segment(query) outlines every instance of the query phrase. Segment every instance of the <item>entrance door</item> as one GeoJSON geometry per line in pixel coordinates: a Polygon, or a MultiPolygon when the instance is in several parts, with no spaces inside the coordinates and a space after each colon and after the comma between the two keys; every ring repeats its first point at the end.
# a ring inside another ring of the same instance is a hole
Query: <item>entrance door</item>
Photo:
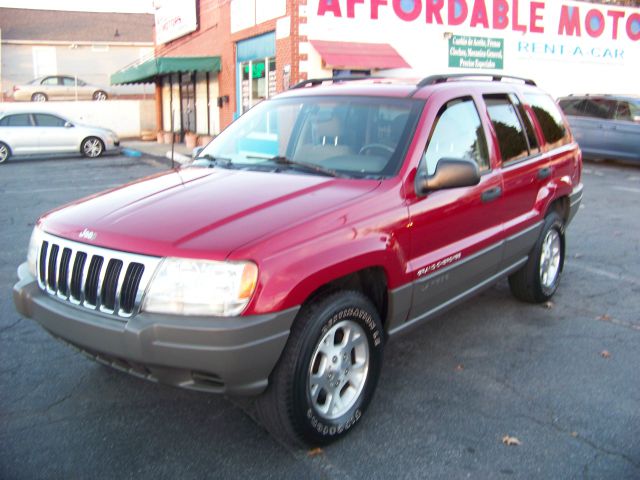
{"type": "Polygon", "coordinates": [[[195,99],[195,82],[193,73],[181,74],[180,90],[181,106],[182,133],[189,132],[196,132],[196,122],[195,99]]]}

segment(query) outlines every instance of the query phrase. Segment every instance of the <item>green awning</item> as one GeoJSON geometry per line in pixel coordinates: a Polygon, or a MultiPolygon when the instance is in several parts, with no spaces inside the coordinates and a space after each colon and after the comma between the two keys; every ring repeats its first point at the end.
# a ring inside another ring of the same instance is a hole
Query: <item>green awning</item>
{"type": "Polygon", "coordinates": [[[145,83],[153,82],[157,76],[165,75],[175,73],[200,72],[219,72],[221,68],[220,56],[209,56],[207,57],[162,57],[154,58],[138,65],[130,67],[112,74],[110,81],[112,85],[124,84],[145,83]]]}

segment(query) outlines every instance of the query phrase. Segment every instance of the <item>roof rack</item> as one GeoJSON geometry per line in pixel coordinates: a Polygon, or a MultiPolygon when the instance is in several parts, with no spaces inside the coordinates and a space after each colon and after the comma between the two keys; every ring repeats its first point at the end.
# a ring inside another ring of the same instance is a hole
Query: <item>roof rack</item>
{"type": "Polygon", "coordinates": [[[499,82],[504,79],[521,81],[528,85],[536,86],[536,84],[533,80],[520,77],[506,75],[486,74],[478,73],[480,74],[464,73],[459,74],[452,74],[434,75],[423,78],[417,85],[419,88],[440,83],[445,83],[452,79],[457,80],[466,79],[472,79],[475,77],[489,78],[493,81],[499,82]]]}
{"type": "Polygon", "coordinates": [[[362,75],[352,75],[350,76],[336,77],[316,78],[312,79],[304,80],[290,87],[289,90],[302,88],[309,87],[313,87],[321,84],[325,82],[335,82],[333,83],[352,81],[374,79],[384,79],[385,77],[372,76],[362,75]]]}

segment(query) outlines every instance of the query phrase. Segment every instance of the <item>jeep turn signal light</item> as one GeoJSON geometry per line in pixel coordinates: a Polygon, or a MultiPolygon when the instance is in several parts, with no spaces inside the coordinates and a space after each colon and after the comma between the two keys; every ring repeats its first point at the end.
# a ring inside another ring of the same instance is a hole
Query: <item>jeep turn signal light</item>
{"type": "Polygon", "coordinates": [[[257,266],[253,263],[246,263],[242,273],[238,295],[238,299],[249,299],[253,293],[255,289],[257,282],[258,270],[257,266]]]}

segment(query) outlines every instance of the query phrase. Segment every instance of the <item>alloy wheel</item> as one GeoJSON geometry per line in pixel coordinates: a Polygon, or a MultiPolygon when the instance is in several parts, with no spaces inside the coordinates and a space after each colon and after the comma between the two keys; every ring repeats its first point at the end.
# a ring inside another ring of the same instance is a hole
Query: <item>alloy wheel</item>
{"type": "Polygon", "coordinates": [[[554,227],[547,232],[542,244],[540,263],[540,282],[544,288],[551,288],[557,280],[560,271],[561,251],[561,241],[559,232],[554,227]]]}
{"type": "Polygon", "coordinates": [[[308,376],[308,392],[312,404],[318,415],[329,420],[338,418],[348,412],[358,399],[366,382],[369,365],[370,355],[367,337],[362,327],[353,321],[345,320],[334,325],[323,335],[312,356],[308,376]]]}

